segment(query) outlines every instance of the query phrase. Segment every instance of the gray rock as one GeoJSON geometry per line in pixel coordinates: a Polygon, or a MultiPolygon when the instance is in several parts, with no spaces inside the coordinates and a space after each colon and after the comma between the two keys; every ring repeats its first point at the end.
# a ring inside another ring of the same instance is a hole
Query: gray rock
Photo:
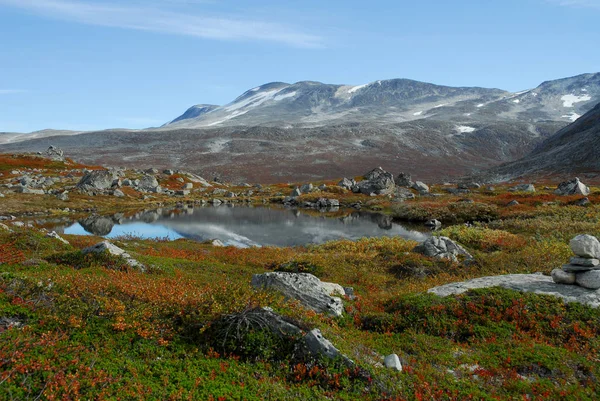
{"type": "Polygon", "coordinates": [[[572,204],[576,206],[587,206],[591,204],[589,198],[585,197],[584,198],[574,201],[572,204]]]}
{"type": "Polygon", "coordinates": [[[16,192],[26,194],[45,195],[45,191],[42,189],[34,189],[27,187],[20,187],[18,188],[17,188],[16,192]]]}
{"type": "Polygon", "coordinates": [[[82,252],[83,254],[94,253],[101,253],[106,252],[114,256],[122,257],[126,261],[128,265],[141,271],[142,272],[146,272],[146,267],[142,264],[133,258],[126,252],[122,249],[114,245],[107,241],[104,241],[93,246],[83,249],[82,252]]]}
{"type": "Polygon", "coordinates": [[[338,349],[327,339],[322,335],[319,329],[313,329],[304,337],[304,341],[306,345],[307,349],[312,355],[317,356],[323,356],[330,359],[336,359],[342,357],[342,355],[338,349]]]}
{"type": "Polygon", "coordinates": [[[443,225],[442,224],[439,220],[435,219],[431,219],[424,224],[427,226],[433,228],[439,228],[443,225]]]}
{"type": "Polygon", "coordinates": [[[519,205],[520,204],[517,200],[514,200],[510,201],[507,205],[508,207],[515,206],[519,205]]]}
{"type": "Polygon", "coordinates": [[[64,191],[65,192],[60,193],[56,196],[58,200],[64,201],[68,201],[69,199],[68,192],[64,191]]]}
{"type": "Polygon", "coordinates": [[[413,185],[412,188],[416,190],[420,193],[422,194],[429,193],[430,191],[429,186],[428,186],[424,183],[420,181],[416,181],[413,185]]]}
{"type": "Polygon", "coordinates": [[[173,170],[169,169],[165,169],[164,171],[163,169],[163,174],[171,176],[172,175],[176,173],[173,170]]]}
{"type": "Polygon", "coordinates": [[[155,177],[151,175],[144,175],[140,180],[138,186],[138,188],[144,191],[153,192],[161,192],[155,190],[159,187],[159,183],[155,177]]]}
{"type": "Polygon", "coordinates": [[[459,257],[463,258],[465,261],[469,261],[473,260],[472,255],[467,252],[463,247],[454,241],[447,237],[439,237],[435,236],[426,240],[421,244],[414,248],[413,252],[417,252],[429,257],[452,260],[456,262],[459,261],[459,257]]]}
{"type": "Polygon", "coordinates": [[[414,184],[411,178],[411,175],[403,172],[401,172],[396,179],[396,185],[400,187],[410,188],[414,184]]]}
{"type": "MultiPolygon", "coordinates": [[[[358,192],[368,195],[384,195],[393,193],[395,188],[395,183],[392,174],[387,172],[380,167],[379,167],[367,173],[364,177],[365,180],[357,184],[358,192]]],[[[351,190],[355,193],[354,186],[351,190]]]]}
{"type": "Polygon", "coordinates": [[[501,287],[522,292],[530,292],[534,293],[554,296],[562,299],[566,302],[575,302],[591,306],[595,308],[600,307],[600,291],[592,291],[578,286],[558,284],[554,283],[551,277],[538,274],[511,274],[509,275],[483,277],[463,282],[453,283],[444,285],[430,289],[428,292],[441,296],[446,296],[460,294],[472,289],[481,288],[501,287]]]}
{"type": "Polygon", "coordinates": [[[113,191],[113,196],[118,197],[125,197],[125,194],[119,189],[117,189],[113,191]]]}
{"type": "Polygon", "coordinates": [[[576,274],[576,284],[587,289],[596,290],[600,289],[600,270],[590,270],[592,271],[581,272],[576,274]]]}
{"type": "Polygon", "coordinates": [[[554,193],[558,195],[564,196],[571,195],[581,195],[586,196],[590,194],[590,188],[584,184],[576,177],[575,179],[561,183],[555,191],[554,193]]]}
{"type": "Polygon", "coordinates": [[[84,229],[84,230],[95,235],[104,236],[110,234],[114,225],[114,223],[112,219],[106,217],[94,215],[78,221],[79,223],[84,229]]]}
{"type": "Polygon", "coordinates": [[[290,196],[293,198],[300,196],[302,193],[300,189],[299,188],[295,188],[292,192],[290,196]]]}
{"type": "Polygon", "coordinates": [[[158,169],[154,168],[150,168],[146,170],[145,169],[144,173],[152,175],[157,174],[159,173],[158,169]]]}
{"type": "Polygon", "coordinates": [[[566,272],[580,272],[584,271],[595,270],[600,268],[600,266],[594,267],[583,266],[579,265],[570,264],[566,264],[562,266],[562,270],[566,272]]]}
{"type": "Polygon", "coordinates": [[[600,265],[600,261],[599,259],[591,258],[571,257],[570,260],[570,264],[575,265],[589,267],[596,267],[600,265]]]}
{"type": "Polygon", "coordinates": [[[402,370],[402,365],[398,356],[399,355],[393,354],[389,354],[391,355],[386,356],[384,360],[384,363],[385,367],[401,372],[402,370]]]}
{"type": "Polygon", "coordinates": [[[57,147],[51,145],[47,150],[45,154],[45,156],[53,160],[58,161],[64,161],[65,159],[63,150],[57,147]]]}
{"type": "Polygon", "coordinates": [[[65,240],[65,239],[61,237],[54,231],[47,233],[46,237],[56,239],[64,244],[69,245],[69,242],[65,240]]]}
{"type": "Polygon", "coordinates": [[[188,196],[190,193],[190,191],[185,189],[181,189],[183,190],[179,190],[175,191],[175,194],[179,196],[188,196]]]}
{"type": "Polygon", "coordinates": [[[461,183],[457,185],[457,188],[460,189],[480,189],[481,187],[482,186],[478,183],[474,182],[470,182],[466,183],[461,183]]]}
{"type": "Polygon", "coordinates": [[[343,312],[343,305],[341,299],[336,297],[332,297],[327,293],[327,289],[317,277],[311,274],[305,273],[270,272],[271,273],[255,274],[252,278],[252,287],[259,289],[272,289],[281,292],[286,298],[297,300],[304,306],[317,312],[322,313],[326,313],[335,316],[341,316],[343,312]]]}
{"type": "Polygon", "coordinates": [[[553,269],[551,273],[551,276],[554,282],[558,284],[575,284],[576,277],[575,273],[571,272],[564,271],[563,269],[553,269]]]}
{"type": "Polygon", "coordinates": [[[78,188],[85,190],[103,190],[111,188],[114,181],[117,177],[114,172],[107,170],[96,170],[89,172],[83,176],[77,185],[78,188]]]}
{"type": "Polygon", "coordinates": [[[533,184],[519,184],[521,185],[517,185],[509,189],[509,191],[514,192],[535,192],[535,188],[533,184]]]}
{"type": "Polygon", "coordinates": [[[586,234],[575,236],[570,242],[571,249],[575,255],[585,258],[591,258],[600,259],[600,242],[596,237],[586,234]]]}
{"type": "Polygon", "coordinates": [[[302,193],[306,194],[312,192],[314,188],[312,184],[310,183],[309,183],[301,186],[300,189],[301,193],[302,193]]]}
{"type": "Polygon", "coordinates": [[[349,190],[353,189],[351,188],[356,185],[356,181],[352,179],[353,180],[351,180],[347,178],[343,178],[337,185],[341,187],[349,190]]]}
{"type": "Polygon", "coordinates": [[[185,183],[182,187],[183,190],[189,190],[193,189],[193,183],[185,183]]]}
{"type": "Polygon", "coordinates": [[[409,199],[413,199],[417,196],[407,188],[401,187],[397,187],[394,193],[394,197],[396,201],[403,201],[409,199]]]}

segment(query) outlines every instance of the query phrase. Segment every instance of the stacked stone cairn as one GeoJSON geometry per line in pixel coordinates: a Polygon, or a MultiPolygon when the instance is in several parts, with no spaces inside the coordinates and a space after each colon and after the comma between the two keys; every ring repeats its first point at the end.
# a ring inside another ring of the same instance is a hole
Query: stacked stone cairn
{"type": "Polygon", "coordinates": [[[562,268],[553,270],[551,274],[554,282],[558,284],[574,284],[587,289],[594,290],[600,289],[600,242],[596,237],[589,235],[578,235],[570,241],[570,247],[576,256],[570,258],[570,263],[562,266],[562,268]]]}

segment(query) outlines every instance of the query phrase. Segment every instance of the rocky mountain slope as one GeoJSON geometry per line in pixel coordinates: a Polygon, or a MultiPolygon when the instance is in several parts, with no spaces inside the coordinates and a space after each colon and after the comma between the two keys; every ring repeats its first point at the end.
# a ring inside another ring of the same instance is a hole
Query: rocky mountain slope
{"type": "Polygon", "coordinates": [[[332,85],[315,82],[300,82],[293,84],[277,82],[264,85],[248,90],[232,102],[222,107],[207,105],[195,106],[165,126],[191,128],[240,125],[249,126],[254,125],[286,127],[314,127],[350,121],[362,122],[393,123],[425,119],[461,122],[457,129],[468,130],[471,122],[495,121],[499,120],[528,122],[551,121],[571,122],[591,108],[600,97],[600,73],[577,76],[543,83],[534,89],[516,93],[495,89],[443,86],[404,79],[382,80],[361,86],[332,85]]]}
{"type": "Polygon", "coordinates": [[[529,154],[517,161],[493,169],[486,175],[495,180],[504,180],[533,175],[544,176],[559,174],[564,175],[580,174],[596,176],[600,171],[600,118],[600,103],[590,111],[576,121],[545,140],[529,154]]]}
{"type": "Polygon", "coordinates": [[[33,136],[8,134],[0,135],[0,152],[44,151],[51,145],[61,146],[67,156],[91,164],[107,164],[134,167],[180,168],[210,177],[219,176],[229,180],[273,182],[308,180],[358,175],[378,165],[392,172],[409,171],[423,179],[439,181],[484,170],[525,156],[545,139],[600,102],[600,72],[546,82],[528,92],[512,93],[496,89],[474,88],[455,88],[402,79],[382,81],[360,86],[330,85],[312,82],[266,84],[248,91],[226,106],[197,105],[163,127],[144,130],[110,130],[77,134],[49,132],[33,136]]]}

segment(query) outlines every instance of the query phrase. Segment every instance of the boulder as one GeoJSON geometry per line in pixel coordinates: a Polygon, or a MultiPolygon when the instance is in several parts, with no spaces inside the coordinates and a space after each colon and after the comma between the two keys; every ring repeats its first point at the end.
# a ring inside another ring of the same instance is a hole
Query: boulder
{"type": "MultiPolygon", "coordinates": [[[[379,167],[367,173],[364,177],[365,180],[357,184],[358,192],[368,195],[380,195],[391,194],[395,188],[395,183],[392,174],[387,172],[380,167],[379,167]]],[[[352,191],[355,191],[353,186],[352,191]]]]}
{"type": "Polygon", "coordinates": [[[429,193],[430,191],[429,187],[424,183],[420,181],[416,181],[413,185],[412,188],[416,190],[420,193],[422,194],[429,193]]]}
{"type": "Polygon", "coordinates": [[[392,354],[385,357],[384,362],[385,367],[401,372],[402,370],[402,365],[399,358],[397,354],[392,354]]]}
{"type": "Polygon", "coordinates": [[[63,192],[56,195],[57,199],[63,201],[68,201],[69,199],[68,192],[66,191],[63,192]]]}
{"type": "Polygon", "coordinates": [[[164,171],[163,169],[163,174],[170,176],[175,174],[175,172],[173,170],[169,169],[165,169],[164,171]]]}
{"type": "Polygon", "coordinates": [[[312,192],[314,188],[312,184],[310,183],[309,183],[301,186],[300,189],[301,193],[302,193],[306,194],[312,192]]]}
{"type": "Polygon", "coordinates": [[[414,252],[420,253],[426,256],[441,259],[447,259],[456,262],[461,258],[467,261],[473,260],[472,255],[467,252],[462,246],[447,237],[440,236],[440,237],[435,236],[426,240],[421,244],[414,248],[414,252]]]}
{"type": "Polygon", "coordinates": [[[89,172],[83,176],[77,185],[78,188],[85,190],[103,190],[111,188],[114,181],[118,178],[114,172],[107,170],[96,170],[89,172]]]}
{"type": "Polygon", "coordinates": [[[57,147],[51,145],[47,150],[45,154],[45,156],[55,161],[64,161],[65,159],[63,150],[57,147]]]}
{"type": "Polygon", "coordinates": [[[471,289],[482,288],[500,287],[514,290],[522,292],[529,292],[538,294],[555,296],[562,299],[566,302],[574,302],[584,304],[596,308],[600,307],[600,291],[592,291],[578,286],[559,284],[554,283],[551,277],[538,274],[510,274],[506,275],[483,277],[463,282],[453,283],[444,285],[430,289],[428,292],[441,296],[447,296],[459,294],[466,292],[471,289]]]}
{"type": "Polygon", "coordinates": [[[353,189],[351,188],[356,185],[356,181],[352,179],[353,180],[351,180],[347,178],[343,178],[337,185],[341,187],[349,190],[353,189]]]}
{"type": "Polygon", "coordinates": [[[586,196],[590,194],[590,190],[589,187],[582,183],[579,178],[576,177],[575,179],[568,181],[562,182],[554,192],[556,194],[561,196],[576,195],[581,195],[586,196]]]}
{"type": "Polygon", "coordinates": [[[511,201],[507,204],[507,208],[508,207],[516,206],[520,204],[517,200],[513,200],[511,201]]]}
{"type": "Polygon", "coordinates": [[[319,313],[326,313],[335,316],[341,316],[343,312],[343,305],[341,299],[336,297],[331,297],[328,293],[328,286],[323,286],[321,281],[314,275],[306,273],[270,272],[262,274],[255,274],[252,278],[252,287],[259,289],[272,289],[281,292],[286,298],[297,300],[304,306],[319,313]]]}
{"type": "Polygon", "coordinates": [[[182,186],[182,190],[189,190],[193,189],[193,183],[186,183],[182,186]]]}
{"type": "Polygon", "coordinates": [[[396,179],[396,185],[400,187],[410,188],[414,184],[411,178],[411,175],[403,172],[401,172],[396,179]]]}
{"type": "Polygon", "coordinates": [[[576,275],[572,272],[568,272],[562,269],[555,269],[551,272],[551,276],[554,282],[554,283],[561,284],[575,284],[576,279],[576,275]]]}
{"type": "Polygon", "coordinates": [[[461,183],[457,185],[457,188],[460,189],[480,189],[481,187],[482,186],[478,183],[474,182],[469,182],[465,183],[461,183]]]}
{"type": "Polygon", "coordinates": [[[18,193],[28,194],[43,195],[45,194],[45,191],[42,189],[34,189],[27,187],[18,187],[16,191],[18,193]]]}
{"type": "Polygon", "coordinates": [[[302,193],[300,189],[299,188],[295,188],[292,192],[290,196],[293,198],[300,196],[302,193]]]}
{"type": "Polygon", "coordinates": [[[571,249],[575,255],[585,258],[589,258],[600,259],[600,242],[596,237],[586,234],[575,236],[570,242],[571,249]]]}
{"type": "Polygon", "coordinates": [[[113,192],[113,196],[118,197],[125,197],[125,194],[119,189],[115,189],[113,192]]]}
{"type": "Polygon", "coordinates": [[[397,187],[395,190],[394,195],[394,199],[397,201],[403,201],[409,199],[413,199],[417,196],[407,188],[401,187],[397,187]]]}
{"type": "Polygon", "coordinates": [[[130,267],[136,268],[142,272],[146,272],[146,267],[142,264],[133,258],[126,252],[122,249],[114,245],[107,241],[103,241],[93,246],[83,249],[82,252],[83,254],[94,253],[102,253],[106,252],[114,256],[120,257],[124,259],[130,267]]]}
{"type": "Polygon", "coordinates": [[[517,185],[509,189],[509,191],[514,192],[535,192],[535,188],[533,184],[519,184],[521,185],[517,185]]]}
{"type": "Polygon", "coordinates": [[[78,221],[79,223],[84,229],[84,230],[95,235],[102,236],[109,235],[115,225],[112,219],[106,217],[94,215],[78,221]]]}
{"type": "Polygon", "coordinates": [[[587,206],[591,204],[591,203],[588,197],[584,197],[584,198],[576,200],[577,201],[572,202],[573,205],[578,206],[587,206]]]}
{"type": "Polygon", "coordinates": [[[592,271],[581,272],[576,274],[576,284],[582,287],[587,289],[594,290],[600,289],[600,270],[590,270],[592,271]]]}
{"type": "Polygon", "coordinates": [[[144,175],[140,180],[138,186],[138,188],[144,191],[153,192],[159,192],[161,191],[156,191],[157,188],[160,188],[157,180],[155,176],[149,175],[144,175]]]}
{"type": "Polygon", "coordinates": [[[304,338],[304,342],[309,353],[316,357],[322,356],[327,358],[332,359],[342,358],[343,356],[337,348],[327,339],[322,335],[319,329],[314,329],[307,333],[304,338]]]}

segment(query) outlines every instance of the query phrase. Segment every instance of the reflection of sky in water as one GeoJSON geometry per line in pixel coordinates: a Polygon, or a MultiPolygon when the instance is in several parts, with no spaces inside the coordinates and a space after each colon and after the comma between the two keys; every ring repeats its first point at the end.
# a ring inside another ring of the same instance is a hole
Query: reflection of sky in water
{"type": "MultiPolygon", "coordinates": [[[[131,235],[146,238],[164,238],[166,237],[172,240],[183,238],[183,236],[166,227],[159,224],[149,224],[141,222],[135,222],[122,225],[115,225],[110,233],[104,237],[109,238],[113,238],[125,235],[131,235]]],[[[81,235],[91,235],[78,223],[76,223],[64,230],[64,234],[81,235]]]]}
{"type": "MultiPolygon", "coordinates": [[[[152,212],[142,213],[132,219],[122,219],[120,224],[115,224],[110,233],[106,237],[111,238],[128,234],[148,238],[166,238],[175,239],[184,237],[201,241],[219,239],[225,244],[238,247],[261,246],[291,246],[322,243],[333,240],[346,239],[355,240],[365,237],[397,236],[418,241],[424,241],[430,234],[409,230],[398,224],[391,224],[388,219],[364,213],[355,213],[343,218],[326,218],[322,216],[312,216],[296,211],[264,208],[232,207],[202,207],[191,210],[186,214],[174,214],[170,212],[156,213],[152,212]]],[[[89,234],[78,222],[63,231],[67,234],[89,234]]]]}

